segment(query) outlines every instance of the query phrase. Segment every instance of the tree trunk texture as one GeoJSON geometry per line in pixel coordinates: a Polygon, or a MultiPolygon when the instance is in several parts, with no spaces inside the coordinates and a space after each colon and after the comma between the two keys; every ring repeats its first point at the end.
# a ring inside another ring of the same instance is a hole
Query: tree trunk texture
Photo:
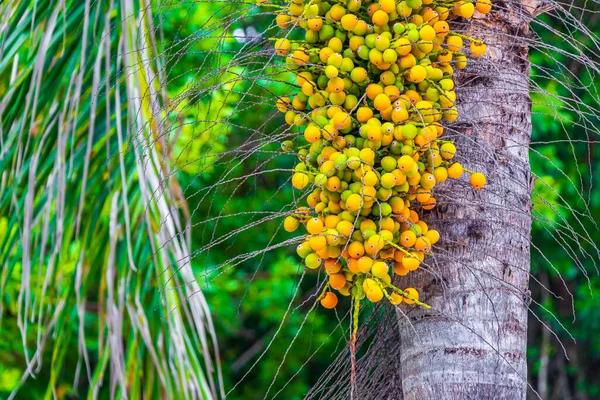
{"type": "Polygon", "coordinates": [[[423,217],[430,227],[439,230],[442,239],[433,250],[434,256],[426,259],[428,265],[400,280],[401,287],[416,287],[432,309],[413,308],[405,314],[399,312],[400,345],[399,350],[403,381],[397,398],[422,400],[433,399],[525,399],[528,387],[526,356],[527,339],[528,285],[530,262],[531,195],[532,185],[528,154],[531,131],[531,101],[529,95],[529,74],[528,49],[525,39],[529,34],[529,11],[533,5],[527,0],[516,0],[505,2],[495,1],[492,13],[484,17],[478,16],[465,27],[467,34],[485,40],[488,46],[488,54],[456,75],[457,99],[460,117],[456,124],[444,134],[450,137],[456,136],[457,158],[466,168],[484,173],[489,184],[481,190],[470,188],[468,173],[457,181],[448,181],[437,188],[438,206],[423,217]]]}

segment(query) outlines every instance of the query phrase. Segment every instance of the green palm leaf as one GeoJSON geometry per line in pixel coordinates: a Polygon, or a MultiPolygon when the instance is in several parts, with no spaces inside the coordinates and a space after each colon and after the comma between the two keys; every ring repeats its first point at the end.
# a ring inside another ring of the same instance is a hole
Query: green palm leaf
{"type": "Polygon", "coordinates": [[[172,147],[167,138],[174,112],[164,112],[168,100],[162,90],[161,62],[154,35],[152,4],[145,0],[45,0],[29,1],[0,1],[0,263],[2,270],[0,285],[2,329],[0,339],[19,333],[23,341],[19,354],[5,354],[17,365],[26,365],[13,395],[29,390],[24,384],[30,378],[40,374],[48,379],[47,399],[70,390],[94,399],[103,392],[111,397],[150,398],[217,398],[223,393],[215,334],[207,305],[191,271],[188,239],[182,234],[187,223],[174,205],[180,202],[180,190],[165,149],[172,147]],[[75,376],[65,376],[65,363],[77,362],[75,376]]]}

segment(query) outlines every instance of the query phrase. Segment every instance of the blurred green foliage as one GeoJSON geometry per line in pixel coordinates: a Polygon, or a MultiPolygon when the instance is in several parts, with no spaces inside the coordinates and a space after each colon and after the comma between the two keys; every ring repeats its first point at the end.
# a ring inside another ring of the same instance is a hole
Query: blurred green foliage
{"type": "MultiPolygon", "coordinates": [[[[585,240],[600,244],[600,230],[597,224],[600,220],[600,149],[596,130],[600,123],[597,112],[589,112],[599,101],[596,90],[600,85],[598,75],[590,72],[566,53],[533,50],[530,56],[534,81],[546,94],[532,93],[533,146],[530,154],[532,169],[536,178],[533,215],[539,220],[532,227],[532,274],[531,287],[533,299],[540,302],[540,306],[531,303],[528,358],[530,366],[530,382],[536,387],[542,352],[550,357],[548,386],[552,398],[564,398],[570,396],[581,399],[600,398],[600,381],[596,378],[600,363],[600,299],[597,295],[600,289],[600,280],[594,247],[585,240]],[[565,360],[563,347],[553,336],[550,340],[548,348],[544,350],[541,338],[543,328],[534,313],[555,332],[563,343],[570,361],[565,360]],[[578,211],[589,209],[587,213],[593,220],[566,208],[566,203],[578,211]],[[557,299],[542,289],[540,282],[561,299],[557,299]],[[589,254],[577,251],[579,245],[589,254]],[[582,239],[581,233],[589,235],[589,239],[582,239]],[[571,99],[567,105],[562,99],[571,99]],[[587,120],[582,119],[582,113],[586,114],[587,120]]],[[[563,50],[572,51],[572,44],[567,41],[559,41],[552,30],[539,26],[535,32],[542,37],[542,42],[562,46],[563,50]]],[[[540,21],[565,33],[564,23],[543,15],[540,21]]],[[[600,34],[599,25],[590,20],[588,26],[594,35],[600,34]]],[[[590,46],[592,38],[584,35],[576,35],[583,45],[590,46]]]]}

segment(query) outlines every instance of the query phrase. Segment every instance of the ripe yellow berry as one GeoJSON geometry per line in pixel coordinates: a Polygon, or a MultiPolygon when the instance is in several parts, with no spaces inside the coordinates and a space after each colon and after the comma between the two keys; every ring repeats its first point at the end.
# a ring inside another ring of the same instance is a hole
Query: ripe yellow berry
{"type": "Polygon", "coordinates": [[[308,239],[309,246],[310,246],[312,250],[316,252],[325,249],[327,246],[327,241],[325,236],[321,235],[322,236],[313,236],[308,239]]]}
{"type": "Polygon", "coordinates": [[[411,255],[405,255],[402,260],[402,264],[407,270],[411,271],[415,270],[419,267],[420,263],[419,259],[415,257],[410,253],[411,255]]]}
{"type": "Polygon", "coordinates": [[[410,271],[404,267],[402,263],[400,262],[395,262],[393,267],[394,273],[400,276],[406,276],[410,271]]]}
{"type": "Polygon", "coordinates": [[[419,30],[419,35],[421,39],[427,42],[429,42],[433,41],[437,34],[437,33],[433,27],[429,25],[425,25],[419,30]]]}
{"type": "Polygon", "coordinates": [[[350,237],[354,230],[354,227],[352,222],[344,220],[343,220],[339,222],[335,228],[340,234],[348,238],[350,237]]]}
{"type": "Polygon", "coordinates": [[[446,181],[448,177],[448,170],[444,167],[438,167],[436,168],[435,168],[433,173],[437,183],[442,183],[446,181]]]}
{"type": "Polygon", "coordinates": [[[445,119],[449,122],[451,122],[455,121],[458,117],[458,112],[455,106],[451,106],[450,108],[444,110],[443,115],[445,119]]]}
{"type": "Polygon", "coordinates": [[[287,216],[284,220],[284,229],[288,232],[294,232],[299,226],[299,221],[295,218],[292,216],[287,216]]]}
{"type": "Polygon", "coordinates": [[[340,179],[336,176],[331,176],[333,177],[328,178],[326,186],[329,191],[333,192],[337,192],[340,188],[341,187],[341,183],[340,179]]]}
{"type": "Polygon", "coordinates": [[[381,288],[377,282],[372,279],[368,278],[363,281],[363,289],[368,299],[372,302],[376,302],[380,301],[383,297],[383,292],[381,288]]]}
{"type": "Polygon", "coordinates": [[[415,243],[417,238],[416,234],[412,231],[410,230],[406,230],[408,231],[403,232],[400,237],[400,243],[405,247],[412,247],[415,243]]]}
{"type": "Polygon", "coordinates": [[[385,11],[381,10],[377,10],[372,16],[372,20],[373,24],[380,27],[386,25],[389,21],[389,16],[385,11]]]}
{"type": "Polygon", "coordinates": [[[328,47],[332,49],[336,53],[340,53],[343,51],[344,47],[343,43],[341,39],[335,36],[334,37],[330,39],[328,43],[328,47]]]}
{"type": "Polygon", "coordinates": [[[335,258],[328,258],[325,262],[324,266],[326,274],[331,275],[336,274],[340,272],[342,268],[342,264],[341,261],[340,261],[335,258]]]}
{"type": "Polygon", "coordinates": [[[307,82],[303,84],[301,89],[302,93],[306,95],[307,96],[311,96],[313,95],[315,90],[315,86],[314,84],[310,82],[307,82]]]}
{"type": "Polygon", "coordinates": [[[404,295],[404,302],[407,304],[414,304],[419,298],[419,294],[416,289],[412,288],[408,288],[404,290],[405,297],[404,295]]]}
{"type": "Polygon", "coordinates": [[[293,52],[291,58],[292,56],[293,61],[298,65],[303,65],[309,62],[309,56],[307,52],[302,49],[298,49],[293,52]]]}
{"type": "Polygon", "coordinates": [[[308,269],[316,269],[320,267],[322,263],[322,259],[315,253],[309,253],[305,258],[305,263],[308,269]]]}
{"type": "Polygon", "coordinates": [[[438,37],[445,37],[448,33],[450,29],[449,24],[445,21],[439,21],[435,23],[433,27],[438,37]]]}
{"type": "Polygon", "coordinates": [[[393,188],[396,184],[396,176],[391,173],[386,173],[381,176],[380,183],[383,188],[389,189],[393,188]]]}
{"type": "Polygon", "coordinates": [[[363,202],[363,201],[362,197],[358,194],[351,194],[346,201],[346,208],[350,211],[356,211],[360,209],[363,202]]]}
{"type": "Polygon", "coordinates": [[[283,56],[288,54],[291,48],[291,43],[288,39],[284,38],[280,38],[275,42],[275,46],[274,46],[277,55],[283,56]]]}
{"type": "Polygon", "coordinates": [[[379,6],[381,10],[389,14],[390,13],[394,12],[396,9],[396,4],[394,0],[379,0],[379,6]]]}
{"type": "Polygon", "coordinates": [[[383,298],[383,291],[380,287],[376,287],[378,288],[375,288],[369,292],[364,292],[366,293],[366,297],[373,303],[378,302],[383,298]]]}
{"type": "Polygon", "coordinates": [[[375,255],[384,247],[385,243],[381,236],[376,234],[374,234],[368,239],[365,245],[365,252],[370,255],[375,255]]]}
{"type": "Polygon", "coordinates": [[[378,95],[383,93],[383,87],[377,84],[369,84],[366,89],[365,92],[368,98],[372,100],[374,100],[378,95]]]}
{"type": "Polygon", "coordinates": [[[332,79],[338,77],[339,73],[339,69],[332,65],[328,65],[325,69],[325,76],[326,74],[327,78],[332,79]]]}
{"type": "Polygon", "coordinates": [[[350,77],[353,82],[360,83],[366,80],[368,75],[366,69],[365,69],[361,67],[357,67],[352,70],[350,74],[350,77]]]}
{"type": "Polygon", "coordinates": [[[421,177],[420,183],[422,187],[426,189],[430,189],[434,187],[437,183],[433,174],[426,172],[421,177]]]}
{"type": "Polygon", "coordinates": [[[402,107],[397,107],[392,110],[391,117],[393,122],[396,123],[400,123],[404,122],[409,119],[409,115],[408,110],[402,107]]]}
{"type": "Polygon", "coordinates": [[[309,125],[304,132],[304,136],[309,143],[313,143],[321,139],[321,129],[316,125],[309,125]]]}
{"type": "Polygon", "coordinates": [[[395,292],[390,295],[390,299],[389,299],[391,304],[396,305],[401,304],[404,298],[404,297],[395,292]]]}
{"type": "Polygon", "coordinates": [[[472,174],[470,178],[470,182],[473,188],[477,189],[481,189],[486,183],[486,177],[481,173],[477,172],[472,174]]]}
{"type": "Polygon", "coordinates": [[[422,236],[418,238],[417,239],[415,243],[415,249],[418,251],[422,251],[427,252],[429,251],[431,247],[431,243],[430,243],[428,238],[423,236],[422,236]]]}
{"type": "Polygon", "coordinates": [[[329,80],[327,86],[332,92],[341,92],[345,89],[345,84],[343,79],[339,77],[335,77],[335,78],[329,80]]]}
{"type": "Polygon", "coordinates": [[[292,185],[297,189],[301,190],[305,188],[308,184],[309,183],[309,179],[307,175],[303,173],[299,172],[296,172],[292,177],[292,185]]]}
{"type": "Polygon", "coordinates": [[[307,24],[310,30],[316,32],[320,31],[322,28],[323,24],[323,20],[320,18],[310,18],[309,20],[308,18],[307,24]]]}
{"type": "Polygon", "coordinates": [[[472,17],[474,13],[475,7],[473,4],[474,3],[466,2],[462,4],[461,4],[459,8],[458,13],[462,18],[468,19],[472,17]]]}
{"type": "Polygon", "coordinates": [[[364,35],[369,30],[369,26],[366,21],[359,20],[359,21],[356,27],[354,28],[353,33],[357,35],[364,35]]]}
{"type": "Polygon", "coordinates": [[[487,49],[487,46],[481,41],[476,40],[471,42],[470,47],[471,52],[474,57],[479,57],[485,54],[487,49]]]}
{"type": "Polygon", "coordinates": [[[304,11],[304,6],[300,4],[292,3],[289,7],[289,14],[295,17],[299,17],[304,11]]]}
{"type": "Polygon", "coordinates": [[[374,108],[380,111],[385,110],[391,106],[391,102],[389,97],[386,94],[382,93],[376,96],[374,100],[374,108]]]}
{"type": "Polygon", "coordinates": [[[368,131],[367,136],[370,141],[375,142],[381,141],[383,135],[380,127],[375,125],[373,125],[368,127],[368,131]]]}
{"type": "Polygon", "coordinates": [[[476,4],[476,8],[480,13],[485,14],[489,13],[491,11],[492,5],[491,0],[478,0],[476,4]]]}
{"type": "Polygon", "coordinates": [[[385,262],[378,261],[380,262],[375,262],[371,268],[371,272],[375,277],[382,278],[387,275],[388,275],[389,268],[385,262]]]}
{"type": "Polygon", "coordinates": [[[445,142],[440,148],[440,155],[445,159],[449,160],[453,158],[456,152],[456,148],[454,144],[450,142],[445,142]]]}
{"type": "Polygon", "coordinates": [[[335,229],[340,221],[340,217],[336,215],[328,215],[325,219],[325,227],[329,229],[335,229]]]}
{"type": "Polygon", "coordinates": [[[372,171],[368,171],[363,177],[363,182],[365,186],[374,186],[377,184],[379,180],[376,173],[372,171]]]}
{"type": "Polygon", "coordinates": [[[421,15],[417,14],[410,15],[409,22],[414,24],[418,26],[421,26],[424,22],[423,18],[421,15]]]}
{"type": "Polygon", "coordinates": [[[410,40],[406,38],[402,37],[402,38],[397,39],[395,43],[396,51],[400,57],[403,57],[409,55],[412,49],[410,40]]]}
{"type": "Polygon", "coordinates": [[[344,275],[342,274],[334,274],[329,276],[329,283],[332,288],[336,290],[338,290],[342,288],[346,283],[346,279],[344,275]]]}
{"type": "Polygon", "coordinates": [[[420,220],[418,221],[414,224],[420,228],[416,228],[415,226],[415,229],[420,229],[421,234],[425,234],[428,230],[428,226],[427,225],[423,220],[420,220]]]}
{"type": "Polygon", "coordinates": [[[439,15],[436,11],[429,7],[425,7],[423,10],[423,14],[422,15],[424,23],[426,23],[432,26],[437,22],[439,21],[439,15]]]}
{"type": "Polygon", "coordinates": [[[360,152],[359,156],[361,160],[362,161],[367,164],[372,165],[374,165],[373,164],[375,160],[375,153],[372,149],[368,148],[363,148],[360,152]]]}
{"type": "Polygon", "coordinates": [[[461,164],[457,162],[455,162],[447,169],[448,175],[449,177],[453,179],[459,179],[463,172],[463,168],[461,164]]]}
{"type": "Polygon", "coordinates": [[[443,50],[439,52],[437,58],[438,63],[446,65],[450,62],[452,61],[453,56],[451,52],[446,50],[443,50]]]}
{"type": "Polygon", "coordinates": [[[322,232],[324,228],[324,224],[320,218],[315,217],[308,220],[306,226],[307,231],[311,234],[314,235],[318,234],[322,232]]]}
{"type": "Polygon", "coordinates": [[[359,21],[355,14],[345,14],[341,19],[341,24],[344,29],[348,31],[352,31],[357,26],[359,21]]]}
{"type": "Polygon", "coordinates": [[[278,16],[277,14],[276,21],[277,25],[282,29],[287,29],[290,25],[291,18],[289,15],[283,14],[279,14],[278,16]]]}
{"type": "Polygon", "coordinates": [[[440,237],[439,233],[437,230],[429,229],[425,234],[425,235],[429,240],[432,245],[438,242],[440,237]]]}
{"type": "Polygon", "coordinates": [[[451,36],[447,37],[446,42],[448,50],[456,52],[460,51],[463,47],[463,39],[458,36],[451,36]]]}
{"type": "Polygon", "coordinates": [[[358,259],[364,255],[364,247],[362,243],[357,241],[353,241],[348,247],[348,251],[349,255],[353,257],[358,259]]]}
{"type": "Polygon", "coordinates": [[[357,264],[358,270],[362,273],[366,273],[370,272],[371,269],[373,264],[373,259],[369,257],[365,256],[359,258],[357,264]]]}
{"type": "Polygon", "coordinates": [[[403,155],[398,161],[398,168],[403,172],[411,172],[415,164],[413,158],[407,155],[403,155]]]}
{"type": "Polygon", "coordinates": [[[359,107],[356,113],[356,117],[359,122],[364,123],[368,121],[369,119],[373,117],[373,112],[371,108],[367,107],[359,107]]]}
{"type": "Polygon", "coordinates": [[[330,13],[330,17],[336,21],[340,21],[342,17],[346,14],[346,10],[343,6],[339,4],[334,4],[331,8],[329,12],[330,13]]]}
{"type": "Polygon", "coordinates": [[[348,268],[352,273],[357,274],[360,272],[358,268],[358,259],[350,257],[351,258],[347,259],[348,265],[347,263],[348,268]]]}
{"type": "Polygon", "coordinates": [[[424,81],[427,75],[427,71],[426,70],[423,66],[419,65],[416,65],[410,69],[409,75],[408,77],[411,82],[418,83],[424,81]]]}
{"type": "Polygon", "coordinates": [[[416,198],[419,203],[423,203],[430,199],[431,197],[431,190],[422,188],[421,188],[417,190],[416,194],[416,198]]]}
{"type": "Polygon", "coordinates": [[[349,114],[345,112],[338,112],[333,116],[332,121],[332,122],[336,129],[341,130],[347,129],[347,128],[351,126],[352,120],[349,114]]]}
{"type": "Polygon", "coordinates": [[[378,51],[382,52],[389,48],[390,44],[390,41],[388,37],[383,35],[380,35],[375,38],[375,46],[378,51]]]}
{"type": "Polygon", "coordinates": [[[326,292],[322,299],[320,300],[320,304],[325,308],[329,309],[333,309],[337,304],[338,303],[338,299],[336,295],[332,292],[326,292]]]}
{"type": "Polygon", "coordinates": [[[435,207],[436,203],[436,199],[433,197],[430,198],[430,199],[420,205],[425,210],[431,210],[435,207]]]}

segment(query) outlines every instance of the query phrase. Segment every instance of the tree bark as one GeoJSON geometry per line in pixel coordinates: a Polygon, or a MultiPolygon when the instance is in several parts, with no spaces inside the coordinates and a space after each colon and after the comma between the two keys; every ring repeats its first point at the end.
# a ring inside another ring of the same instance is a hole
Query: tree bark
{"type": "Polygon", "coordinates": [[[423,217],[430,227],[439,230],[442,239],[433,250],[434,256],[426,259],[427,266],[399,281],[402,287],[416,287],[432,309],[413,308],[398,318],[401,342],[398,350],[402,367],[402,395],[403,399],[525,399],[528,387],[526,357],[527,337],[528,283],[530,260],[531,196],[532,183],[528,157],[531,128],[531,102],[529,96],[529,77],[528,49],[524,39],[529,33],[528,0],[517,0],[504,3],[494,1],[494,12],[484,17],[478,16],[465,27],[468,35],[484,39],[488,46],[488,54],[456,75],[457,96],[460,118],[444,135],[454,136],[461,162],[466,168],[484,173],[489,184],[479,191],[470,187],[467,173],[458,181],[448,181],[437,188],[438,206],[423,217]]]}

